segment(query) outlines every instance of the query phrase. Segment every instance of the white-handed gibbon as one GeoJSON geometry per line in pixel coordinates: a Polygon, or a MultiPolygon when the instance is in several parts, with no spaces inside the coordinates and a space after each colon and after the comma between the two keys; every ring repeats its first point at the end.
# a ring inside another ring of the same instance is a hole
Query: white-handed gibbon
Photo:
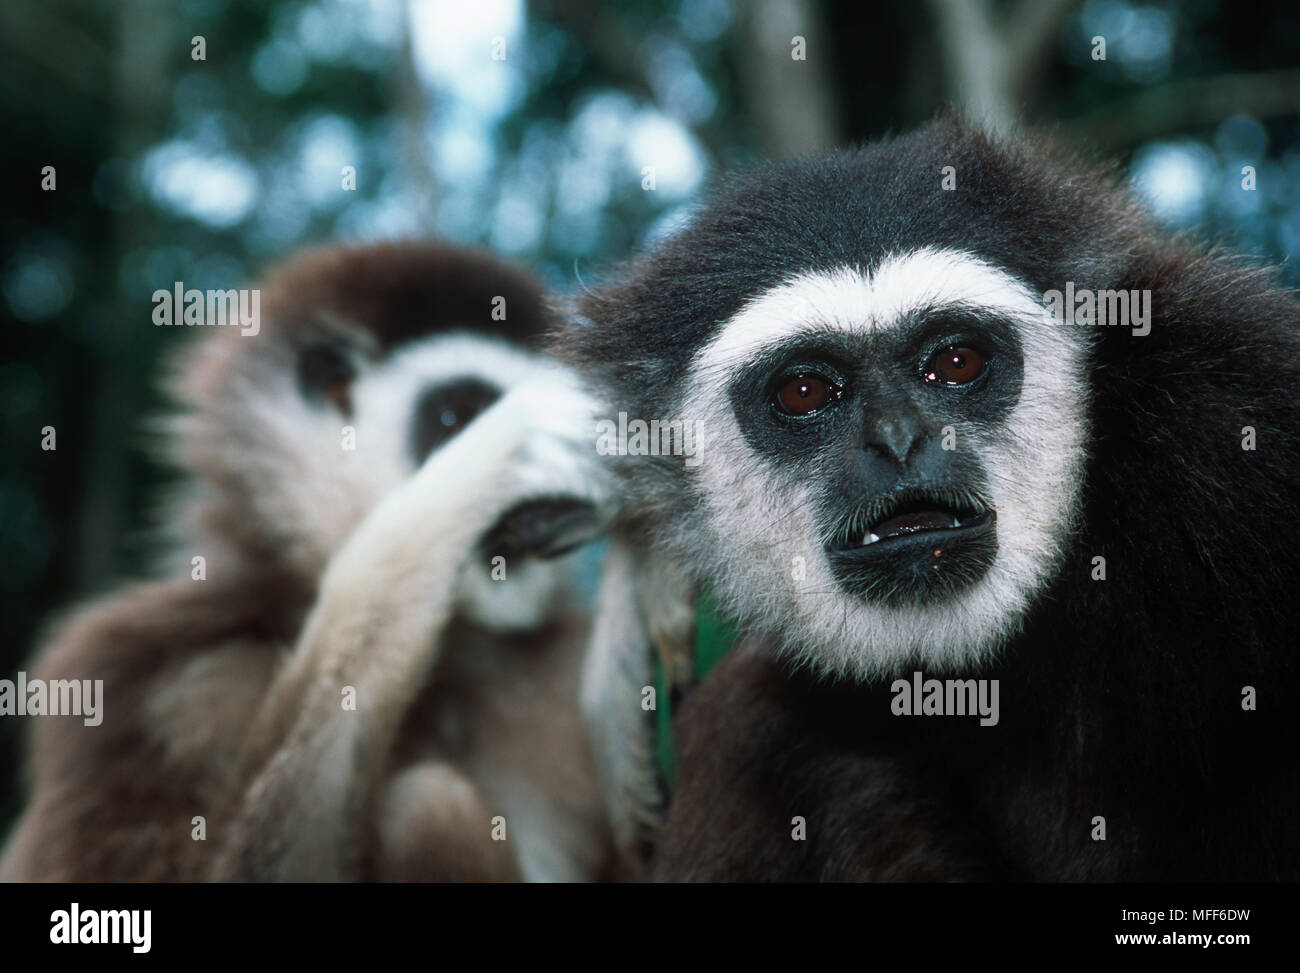
{"type": "Polygon", "coordinates": [[[79,610],[43,645],[30,666],[32,678],[103,680],[103,723],[89,727],[76,718],[30,717],[27,754],[30,797],[0,864],[5,880],[580,880],[604,875],[609,845],[605,813],[577,709],[577,678],[588,624],[570,582],[575,564],[563,555],[598,530],[607,502],[583,432],[594,406],[536,345],[549,326],[545,295],[531,276],[482,254],[428,242],[325,249],[296,257],[263,284],[259,334],[217,327],[185,347],[171,388],[185,411],[167,423],[165,450],[188,478],[168,517],[175,569],[79,610]]]}
{"type": "Polygon", "coordinates": [[[1291,746],[1300,691],[1291,600],[1300,583],[1300,304],[1268,271],[1161,231],[1126,194],[1111,170],[1077,162],[1032,140],[998,140],[944,119],[917,132],[827,156],[769,165],[727,182],[683,229],[582,302],[565,347],[615,415],[698,432],[689,463],[677,449],[627,449],[616,460],[628,508],[609,562],[583,691],[622,849],[664,880],[1300,880],[1300,769],[1291,746]],[[732,631],[723,660],[707,675],[691,664],[703,631],[732,631]],[[999,715],[972,717],[973,690],[997,692],[999,715]],[[643,703],[662,669],[656,712],[643,703]]]}

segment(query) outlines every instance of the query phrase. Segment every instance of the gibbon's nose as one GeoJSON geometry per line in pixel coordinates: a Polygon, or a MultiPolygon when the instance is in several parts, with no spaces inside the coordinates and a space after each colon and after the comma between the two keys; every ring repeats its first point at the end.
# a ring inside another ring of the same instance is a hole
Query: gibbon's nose
{"type": "Polygon", "coordinates": [[[867,450],[876,452],[893,461],[900,469],[907,465],[909,458],[925,438],[926,432],[920,416],[913,409],[903,408],[883,415],[867,417],[864,444],[867,450]]]}

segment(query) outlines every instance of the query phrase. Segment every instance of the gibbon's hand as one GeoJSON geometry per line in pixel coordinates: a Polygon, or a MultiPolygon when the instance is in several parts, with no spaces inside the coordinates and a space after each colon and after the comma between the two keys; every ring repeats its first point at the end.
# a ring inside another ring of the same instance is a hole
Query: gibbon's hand
{"type": "Polygon", "coordinates": [[[430,456],[410,479],[390,493],[369,513],[330,560],[298,643],[272,688],[248,740],[245,797],[216,877],[251,879],[329,879],[356,875],[357,794],[374,793],[405,715],[439,656],[445,627],[454,613],[458,581],[487,534],[509,513],[508,529],[540,554],[572,541],[580,526],[611,505],[595,460],[593,402],[557,373],[516,387],[430,456]],[[349,686],[365,719],[340,709],[341,688],[349,686]],[[308,840],[294,822],[310,818],[322,822],[308,840]],[[585,507],[596,513],[579,519],[575,512],[585,507]]]}
{"type": "MultiPolygon", "coordinates": [[[[523,438],[507,459],[503,480],[505,509],[482,540],[482,548],[510,556],[558,557],[598,537],[613,517],[614,503],[607,472],[594,447],[596,401],[575,387],[561,373],[555,380],[537,381],[516,388],[482,418],[486,429],[500,424],[518,431],[523,438]]],[[[471,424],[465,434],[474,437],[476,424],[471,424]]]]}
{"type": "Polygon", "coordinates": [[[470,423],[461,433],[430,455],[412,477],[389,495],[366,517],[332,559],[321,588],[374,589],[374,579],[404,568],[404,576],[390,578],[409,599],[425,601],[451,595],[449,579],[470,557],[477,557],[490,532],[514,553],[551,556],[594,537],[613,511],[612,493],[594,447],[596,402],[559,370],[515,387],[470,423]],[[445,569],[424,574],[409,567],[431,554],[445,569]]]}

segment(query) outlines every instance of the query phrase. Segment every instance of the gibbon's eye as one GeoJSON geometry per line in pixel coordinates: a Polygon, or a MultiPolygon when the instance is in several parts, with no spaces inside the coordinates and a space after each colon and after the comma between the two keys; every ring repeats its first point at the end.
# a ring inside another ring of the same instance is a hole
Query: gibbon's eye
{"type": "Polygon", "coordinates": [[[842,389],[831,381],[819,375],[811,373],[803,373],[783,381],[775,391],[774,401],[778,408],[786,414],[794,416],[806,416],[816,413],[838,399],[842,393],[842,389]]]}
{"type": "Polygon", "coordinates": [[[931,382],[938,382],[949,385],[962,385],[970,383],[980,376],[984,370],[984,358],[978,351],[968,347],[949,347],[937,352],[926,365],[925,380],[931,382]]]}
{"type": "Polygon", "coordinates": [[[336,343],[319,342],[306,346],[300,353],[298,367],[298,380],[301,391],[308,398],[322,397],[328,400],[345,415],[351,415],[351,385],[358,371],[345,349],[336,343]]]}
{"type": "Polygon", "coordinates": [[[409,445],[414,462],[420,463],[431,453],[461,431],[500,396],[500,390],[480,379],[464,379],[432,386],[424,390],[417,400],[412,419],[409,445]]]}

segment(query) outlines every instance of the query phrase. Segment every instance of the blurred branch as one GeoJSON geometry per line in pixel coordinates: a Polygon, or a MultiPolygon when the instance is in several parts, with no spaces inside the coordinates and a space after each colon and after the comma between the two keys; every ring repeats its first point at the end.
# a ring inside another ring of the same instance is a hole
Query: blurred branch
{"type": "Polygon", "coordinates": [[[1144,89],[1132,95],[1107,104],[1064,125],[1062,129],[1080,141],[1104,150],[1115,150],[1197,126],[1214,123],[1239,113],[1260,117],[1300,114],[1300,68],[1272,72],[1226,74],[1172,82],[1144,89]]]}
{"type": "Polygon", "coordinates": [[[608,77],[611,85],[643,97],[652,103],[655,99],[654,92],[645,75],[638,67],[638,51],[644,35],[626,27],[617,7],[591,4],[589,0],[553,0],[547,7],[551,16],[578,39],[579,44],[596,63],[600,71],[608,77]]]}
{"type": "Polygon", "coordinates": [[[432,233],[436,215],[437,182],[432,165],[428,156],[426,134],[432,130],[428,102],[416,65],[409,4],[401,5],[401,38],[397,83],[397,106],[400,118],[403,169],[416,209],[416,225],[432,233]]]}
{"type": "Polygon", "coordinates": [[[55,79],[74,89],[79,93],[106,104],[111,102],[111,94],[104,84],[104,77],[108,73],[109,53],[94,37],[81,30],[71,18],[58,18],[40,4],[19,4],[2,3],[0,7],[0,42],[15,52],[15,56],[33,62],[55,79]]]}
{"type": "Polygon", "coordinates": [[[966,116],[997,131],[1012,131],[1035,97],[1038,77],[1060,25],[1075,0],[1020,0],[1000,19],[995,13],[991,0],[929,0],[945,57],[950,98],[966,116]]]}

